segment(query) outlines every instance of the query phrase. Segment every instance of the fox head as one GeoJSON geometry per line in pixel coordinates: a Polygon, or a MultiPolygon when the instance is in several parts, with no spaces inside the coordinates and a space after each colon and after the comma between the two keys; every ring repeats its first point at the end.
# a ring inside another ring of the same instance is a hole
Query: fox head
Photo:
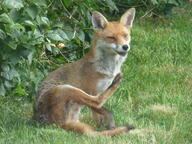
{"type": "Polygon", "coordinates": [[[92,14],[92,24],[95,31],[95,37],[94,41],[96,46],[95,47],[104,51],[110,54],[117,55],[125,56],[128,52],[130,48],[130,38],[131,40],[130,34],[130,30],[132,26],[133,21],[135,16],[135,8],[131,8],[122,15],[119,21],[115,22],[110,22],[100,13],[96,11],[95,10],[92,14]]]}

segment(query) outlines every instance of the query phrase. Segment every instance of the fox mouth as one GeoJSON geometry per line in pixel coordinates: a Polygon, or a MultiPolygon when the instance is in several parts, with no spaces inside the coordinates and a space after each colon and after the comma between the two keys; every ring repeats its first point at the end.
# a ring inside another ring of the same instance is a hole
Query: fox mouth
{"type": "Polygon", "coordinates": [[[128,52],[124,52],[114,51],[121,56],[125,56],[127,53],[128,52]]]}

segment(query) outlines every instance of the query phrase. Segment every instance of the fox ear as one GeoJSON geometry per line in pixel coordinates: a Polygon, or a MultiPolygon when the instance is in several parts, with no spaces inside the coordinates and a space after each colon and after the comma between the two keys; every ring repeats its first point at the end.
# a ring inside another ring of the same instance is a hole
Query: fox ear
{"type": "Polygon", "coordinates": [[[96,11],[92,12],[92,24],[94,29],[96,30],[100,30],[104,29],[106,25],[108,22],[106,18],[100,13],[96,11]]]}
{"type": "Polygon", "coordinates": [[[132,25],[135,15],[135,8],[132,8],[128,10],[121,16],[120,23],[124,24],[126,27],[132,27],[132,25]]]}

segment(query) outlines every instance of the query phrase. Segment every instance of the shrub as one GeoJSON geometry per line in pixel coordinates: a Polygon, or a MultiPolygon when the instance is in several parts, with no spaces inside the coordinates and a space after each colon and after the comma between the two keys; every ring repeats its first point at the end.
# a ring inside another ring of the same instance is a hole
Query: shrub
{"type": "Polygon", "coordinates": [[[128,0],[124,1],[118,0],[114,0],[115,4],[117,5],[118,9],[127,9],[129,7],[136,7],[137,9],[137,16],[139,11],[139,15],[143,15],[156,16],[167,14],[170,14],[173,7],[181,5],[187,2],[187,0],[128,0]]]}
{"type": "Polygon", "coordinates": [[[4,0],[0,2],[0,44],[1,49],[0,54],[0,95],[15,95],[24,96],[29,95],[30,98],[37,89],[38,84],[42,77],[48,73],[48,70],[53,69],[64,63],[78,59],[83,55],[88,47],[89,47],[88,42],[90,38],[90,11],[97,9],[102,5],[102,9],[109,9],[111,10],[116,9],[115,4],[111,1],[104,2],[93,0],[82,1],[60,0],[51,1],[47,0],[32,0],[34,1],[26,0],[4,0]]]}

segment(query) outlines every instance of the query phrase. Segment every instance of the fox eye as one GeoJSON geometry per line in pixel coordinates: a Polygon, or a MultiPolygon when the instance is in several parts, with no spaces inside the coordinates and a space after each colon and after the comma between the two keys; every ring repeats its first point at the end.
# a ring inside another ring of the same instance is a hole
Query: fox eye
{"type": "Polygon", "coordinates": [[[107,36],[107,39],[114,41],[116,41],[116,38],[112,36],[107,36]]]}
{"type": "Polygon", "coordinates": [[[129,35],[125,34],[122,36],[127,39],[129,37],[127,36],[129,35]]]}

